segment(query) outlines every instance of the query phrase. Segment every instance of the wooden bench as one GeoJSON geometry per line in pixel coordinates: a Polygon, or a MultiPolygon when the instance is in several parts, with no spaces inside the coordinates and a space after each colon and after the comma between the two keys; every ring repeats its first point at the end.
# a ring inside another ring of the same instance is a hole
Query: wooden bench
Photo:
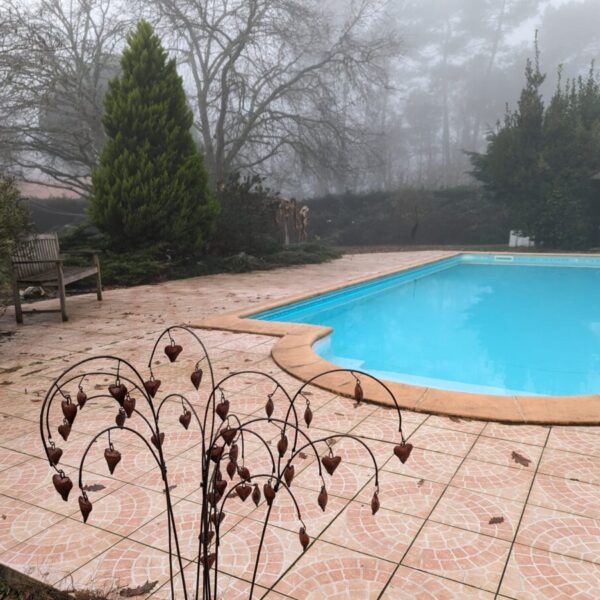
{"type": "Polygon", "coordinates": [[[91,276],[96,276],[97,299],[102,301],[102,291],[100,265],[97,254],[92,252],[79,254],[89,254],[92,259],[92,265],[85,267],[72,267],[64,266],[61,256],[58,238],[57,234],[41,234],[29,236],[21,240],[11,259],[11,269],[16,319],[18,323],[23,323],[23,313],[61,312],[63,321],[67,321],[66,300],[65,287],[69,284],[91,276]],[[22,311],[19,291],[20,284],[58,288],[61,309],[22,311]]]}

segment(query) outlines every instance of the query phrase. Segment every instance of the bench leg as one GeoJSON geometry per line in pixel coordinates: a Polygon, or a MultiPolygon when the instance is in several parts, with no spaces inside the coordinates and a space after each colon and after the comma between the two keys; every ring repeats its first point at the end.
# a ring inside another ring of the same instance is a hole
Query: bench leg
{"type": "Polygon", "coordinates": [[[15,315],[17,323],[22,324],[23,322],[23,314],[21,305],[21,301],[19,291],[18,280],[16,274],[13,269],[12,276],[13,297],[15,309],[15,315]]]}
{"type": "Polygon", "coordinates": [[[102,285],[101,276],[100,265],[98,257],[94,254],[94,263],[97,269],[96,278],[97,295],[97,299],[98,301],[102,301],[102,285]]]}
{"type": "Polygon", "coordinates": [[[60,263],[57,268],[58,274],[58,289],[60,300],[61,314],[63,322],[68,320],[66,308],[66,295],[64,281],[62,265],[60,263]]]}

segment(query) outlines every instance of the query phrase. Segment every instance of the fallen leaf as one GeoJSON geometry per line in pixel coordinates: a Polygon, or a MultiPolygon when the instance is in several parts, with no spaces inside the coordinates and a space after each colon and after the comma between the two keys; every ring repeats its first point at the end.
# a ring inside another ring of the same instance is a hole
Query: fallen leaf
{"type": "Polygon", "coordinates": [[[83,488],[84,491],[93,492],[101,491],[101,490],[105,489],[105,486],[101,484],[94,484],[90,485],[85,485],[83,488]]]}
{"type": "Polygon", "coordinates": [[[418,488],[419,487],[422,487],[424,485],[425,481],[424,479],[420,479],[417,483],[418,488]]]}
{"type": "Polygon", "coordinates": [[[515,451],[512,451],[511,457],[516,463],[526,467],[530,466],[531,460],[522,455],[515,451]]]}
{"type": "Polygon", "coordinates": [[[488,524],[493,525],[500,524],[504,522],[504,517],[500,516],[501,517],[492,517],[488,522],[488,524]]]}
{"type": "Polygon", "coordinates": [[[132,597],[150,593],[158,583],[158,580],[152,582],[148,581],[145,583],[139,586],[131,588],[123,588],[120,592],[120,597],[132,597]]]}
{"type": "Polygon", "coordinates": [[[303,460],[307,458],[307,454],[303,452],[299,452],[299,458],[303,459],[303,460]]]}
{"type": "Polygon", "coordinates": [[[450,421],[455,422],[461,422],[461,419],[455,416],[450,416],[449,419],[450,421]]]}

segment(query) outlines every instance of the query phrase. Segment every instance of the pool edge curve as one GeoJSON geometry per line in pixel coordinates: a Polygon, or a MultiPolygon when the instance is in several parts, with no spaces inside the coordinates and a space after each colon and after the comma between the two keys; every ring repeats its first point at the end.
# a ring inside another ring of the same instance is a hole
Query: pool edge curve
{"type": "MultiPolygon", "coordinates": [[[[406,384],[385,380],[401,408],[412,411],[471,419],[522,424],[557,425],[600,425],[600,395],[564,396],[501,396],[444,390],[406,384]]],[[[252,320],[247,317],[303,300],[426,265],[432,264],[465,254],[512,254],[499,252],[446,252],[443,256],[415,261],[393,269],[282,299],[255,307],[215,315],[191,326],[197,328],[266,335],[280,338],[275,344],[271,353],[274,362],[287,373],[303,381],[307,381],[317,375],[340,367],[325,360],[315,353],[312,347],[315,342],[329,334],[333,330],[328,327],[288,322],[252,320]]],[[[353,397],[354,379],[344,374],[336,373],[321,378],[317,386],[341,396],[353,397]]],[[[383,405],[391,406],[391,402],[378,385],[364,381],[364,400],[383,405]]],[[[553,256],[548,253],[543,254],[531,253],[532,256],[553,256]]],[[[554,256],[566,256],[557,252],[554,256]]]]}

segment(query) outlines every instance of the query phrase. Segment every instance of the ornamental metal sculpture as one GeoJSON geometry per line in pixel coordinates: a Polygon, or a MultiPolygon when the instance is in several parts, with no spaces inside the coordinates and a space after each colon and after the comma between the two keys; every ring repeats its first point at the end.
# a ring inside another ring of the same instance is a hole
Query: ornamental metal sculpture
{"type": "Polygon", "coordinates": [[[174,326],[166,329],[156,340],[148,362],[149,378],[145,380],[137,369],[125,359],[108,355],[87,358],[67,369],[54,381],[45,397],[40,413],[40,432],[46,456],[54,470],[53,485],[64,501],[68,499],[74,484],[60,466],[63,450],[55,443],[54,430],[67,443],[75,418],[84,418],[86,402],[107,397],[116,403],[115,425],[103,429],[94,435],[82,454],[78,472],[79,507],[85,523],[94,511],[83,480],[85,461],[92,447],[102,436],[108,440],[104,455],[109,472],[113,474],[123,456],[111,441],[111,431],[123,431],[140,439],[151,454],[161,473],[166,501],[171,598],[175,599],[173,561],[178,566],[184,600],[217,598],[218,588],[220,532],[226,504],[237,499],[244,503],[250,496],[257,508],[264,497],[267,507],[255,560],[249,595],[253,596],[262,549],[273,505],[282,493],[290,497],[294,505],[299,523],[298,537],[303,552],[309,547],[311,540],[292,486],[295,475],[295,460],[312,451],[321,485],[316,501],[322,510],[326,511],[328,496],[323,470],[333,476],[343,458],[333,454],[331,447],[334,439],[347,438],[362,446],[372,459],[375,472],[371,508],[373,516],[379,509],[379,469],[375,457],[364,440],[350,434],[334,434],[312,441],[301,422],[309,429],[314,419],[307,387],[325,376],[337,373],[347,373],[355,379],[354,397],[357,403],[364,401],[362,380],[369,379],[385,390],[397,411],[399,440],[392,451],[404,464],[413,449],[403,436],[400,408],[391,390],[377,378],[357,370],[337,369],[325,372],[302,384],[292,397],[271,374],[253,370],[246,370],[229,374],[216,383],[212,364],[205,345],[194,331],[184,326],[174,326]],[[201,493],[201,515],[194,589],[188,589],[183,572],[183,564],[167,468],[168,461],[163,450],[166,435],[160,428],[160,413],[166,402],[181,402],[180,424],[186,431],[194,422],[201,442],[202,458],[198,487],[201,493]],[[191,393],[201,394],[200,388],[204,377],[208,373],[210,390],[202,414],[197,411],[187,392],[175,391],[165,394],[159,403],[156,394],[167,386],[153,375],[152,364],[161,340],[169,338],[163,352],[173,364],[184,349],[173,337],[175,330],[192,337],[198,345],[200,356],[189,376],[191,393]],[[265,417],[241,417],[236,415],[223,387],[228,382],[240,376],[259,376],[273,386],[264,403],[265,417]],[[253,473],[247,461],[245,443],[251,437],[267,450],[271,470],[264,473],[253,473]],[[50,409],[56,398],[61,400],[63,420],[56,430],[50,424],[50,409]],[[282,391],[287,405],[284,418],[274,418],[274,394],[282,391]],[[275,452],[259,429],[266,425],[278,429],[275,452]],[[145,435],[127,424],[136,417],[147,430],[145,435]],[[150,419],[140,412],[140,401],[148,406],[150,419]],[[320,456],[316,446],[324,444],[328,450],[325,456],[320,456]],[[106,381],[107,375],[113,380],[109,385],[94,383],[99,377],[106,381]],[[94,366],[108,361],[114,369],[94,366]],[[226,480],[221,470],[223,464],[230,482],[226,480]],[[299,416],[299,402],[304,406],[303,415],[299,416]],[[86,368],[84,374],[75,372],[81,368],[86,368]],[[102,391],[88,395],[91,389],[102,391]]]}

